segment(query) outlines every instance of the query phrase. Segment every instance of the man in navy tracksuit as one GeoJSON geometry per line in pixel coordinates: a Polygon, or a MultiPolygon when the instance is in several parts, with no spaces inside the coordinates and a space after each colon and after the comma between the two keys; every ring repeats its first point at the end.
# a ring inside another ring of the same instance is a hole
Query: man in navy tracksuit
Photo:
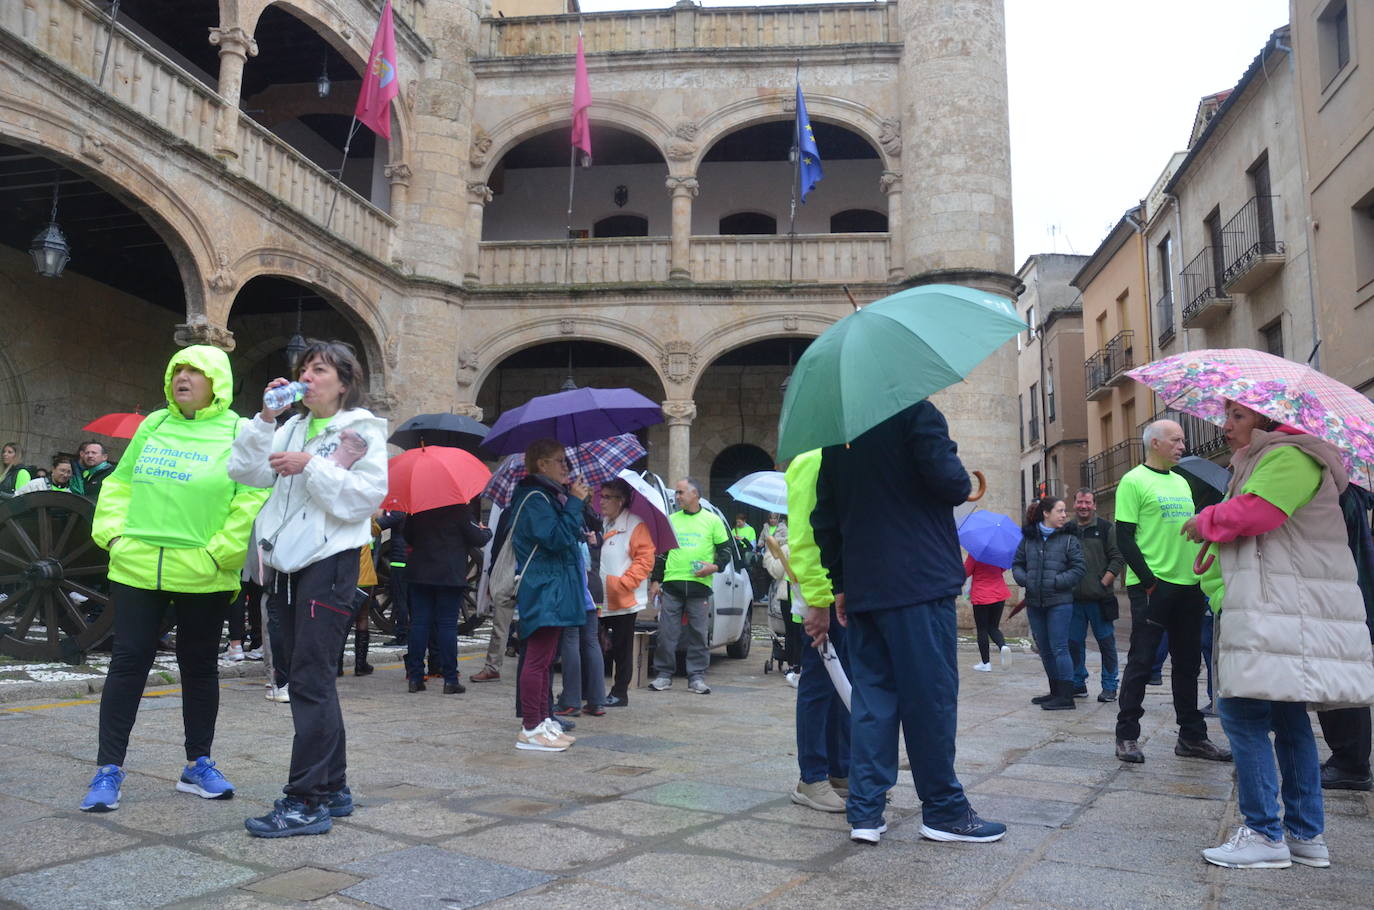
{"type": "MultiPolygon", "coordinates": [[[[854,841],[877,844],[886,827],[883,815],[886,793],[897,781],[899,724],[904,733],[915,787],[922,802],[922,836],[933,840],[987,842],[1004,837],[1005,825],[983,820],[972,810],[954,770],[958,686],[956,596],[965,581],[952,508],[967,499],[972,487],[940,410],[926,400],[899,412],[845,445],[824,448],[812,521],[822,560],[833,582],[836,618],[847,626],[849,655],[853,672],[851,761],[847,815],[854,841]]],[[[806,630],[816,640],[824,639],[829,613],[813,611],[806,630]]]]}

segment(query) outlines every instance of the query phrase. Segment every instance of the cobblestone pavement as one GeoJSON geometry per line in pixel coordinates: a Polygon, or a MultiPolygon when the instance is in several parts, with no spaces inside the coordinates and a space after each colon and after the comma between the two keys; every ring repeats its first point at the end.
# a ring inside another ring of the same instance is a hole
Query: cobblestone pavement
{"type": "MultiPolygon", "coordinates": [[[[133,737],[121,808],[95,817],[75,810],[93,770],[99,696],[0,704],[0,905],[44,908],[207,906],[230,909],[266,907],[503,908],[852,907],[871,908],[1345,908],[1369,905],[1374,882],[1374,795],[1332,792],[1326,804],[1333,868],[1241,871],[1208,866],[1198,852],[1223,840],[1238,823],[1229,766],[1174,757],[1167,686],[1148,690],[1143,766],[1123,766],[1111,754],[1115,706],[1080,701],[1077,711],[1045,713],[1027,703],[1045,688],[1036,656],[1017,653],[1009,669],[962,675],[958,770],[980,813],[1010,825],[1008,838],[993,845],[939,844],[919,839],[915,794],[906,774],[893,793],[890,830],[878,847],[851,845],[843,818],[794,807],[786,796],[796,778],[791,690],[776,673],[763,675],[763,642],[747,660],[714,659],[709,697],[690,694],[681,679],[667,693],[633,690],[630,707],[579,719],[577,745],[562,755],[516,752],[512,680],[470,686],[466,695],[407,694],[399,664],[385,665],[372,677],[339,680],[349,734],[350,782],[360,808],[326,836],[263,840],[248,838],[241,820],[266,810],[284,780],[291,734],[289,707],[266,702],[261,679],[224,679],[215,757],[239,790],[233,801],[207,801],[173,791],[181,763],[180,699],[175,686],[148,690],[133,737]]],[[[965,645],[960,660],[967,669],[977,658],[965,645]]],[[[466,656],[465,674],[481,666],[466,656]]]]}

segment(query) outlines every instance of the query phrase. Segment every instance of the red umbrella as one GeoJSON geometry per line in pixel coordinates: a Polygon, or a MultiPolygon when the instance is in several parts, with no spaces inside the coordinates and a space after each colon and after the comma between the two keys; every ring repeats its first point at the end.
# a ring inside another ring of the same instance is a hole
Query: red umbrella
{"type": "Polygon", "coordinates": [[[422,445],[390,459],[388,469],[389,492],[381,508],[406,512],[411,514],[471,501],[484,490],[491,477],[491,472],[482,461],[466,451],[451,447],[422,445]]]}
{"type": "Polygon", "coordinates": [[[131,439],[147,415],[136,413],[112,413],[100,417],[85,425],[82,429],[116,438],[131,439]]]}

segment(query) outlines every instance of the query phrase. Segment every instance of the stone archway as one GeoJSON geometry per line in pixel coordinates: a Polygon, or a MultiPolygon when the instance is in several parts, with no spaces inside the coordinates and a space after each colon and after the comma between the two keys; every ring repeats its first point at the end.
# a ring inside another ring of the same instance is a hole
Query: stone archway
{"type": "Polygon", "coordinates": [[[759,471],[773,470],[775,465],[772,455],[756,445],[748,443],[740,443],[728,447],[719,452],[711,462],[708,484],[707,496],[726,516],[728,524],[733,526],[737,515],[743,515],[750,526],[757,527],[767,516],[768,510],[735,500],[725,492],[734,482],[747,475],[759,471]]]}

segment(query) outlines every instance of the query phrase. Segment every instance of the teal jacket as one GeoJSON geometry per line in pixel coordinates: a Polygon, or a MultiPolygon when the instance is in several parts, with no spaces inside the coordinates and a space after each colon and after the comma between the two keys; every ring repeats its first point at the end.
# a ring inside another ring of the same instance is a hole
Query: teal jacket
{"type": "Polygon", "coordinates": [[[802,598],[808,606],[825,610],[833,604],[834,598],[829,574],[822,564],[811,521],[811,514],[817,502],[816,486],[822,458],[820,449],[816,449],[802,454],[793,459],[785,474],[787,488],[789,529],[789,563],[801,588],[802,598]]]}
{"type": "Polygon", "coordinates": [[[586,622],[585,573],[581,559],[581,545],[584,541],[583,500],[570,496],[560,505],[559,497],[564,491],[535,474],[519,481],[509,509],[513,517],[518,514],[518,522],[510,533],[517,566],[523,569],[517,597],[521,635],[526,636],[545,626],[581,626],[586,622]],[[521,504],[527,498],[531,499],[521,513],[521,504]]]}
{"type": "Polygon", "coordinates": [[[109,580],[137,588],[189,593],[237,591],[252,524],[269,491],[236,483],[226,474],[231,447],[243,419],[228,408],[234,387],[227,355],[216,347],[197,345],[176,352],[166,367],[164,385],[169,408],[151,413],[141,425],[116,469],[104,479],[92,526],[93,541],[110,552],[109,580]],[[175,404],[171,386],[174,367],[185,362],[209,377],[213,392],[212,403],[187,419],[175,404]]]}

